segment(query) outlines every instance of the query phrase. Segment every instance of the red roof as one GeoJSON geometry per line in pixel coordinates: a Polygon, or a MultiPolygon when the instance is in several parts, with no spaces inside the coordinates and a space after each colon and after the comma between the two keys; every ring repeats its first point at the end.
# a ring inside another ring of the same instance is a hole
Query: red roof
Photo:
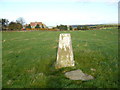
{"type": "Polygon", "coordinates": [[[32,26],[36,26],[37,24],[42,25],[42,22],[31,22],[30,25],[32,26]]]}

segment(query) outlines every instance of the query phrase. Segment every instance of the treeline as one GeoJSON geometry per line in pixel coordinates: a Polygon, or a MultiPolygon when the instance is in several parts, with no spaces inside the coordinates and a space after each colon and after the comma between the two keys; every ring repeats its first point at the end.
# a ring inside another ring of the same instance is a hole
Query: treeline
{"type": "MultiPolygon", "coordinates": [[[[116,24],[106,24],[92,25],[68,25],[70,26],[66,25],[56,25],[58,26],[51,28],[53,29],[47,28],[45,28],[44,25],[40,26],[39,25],[38,23],[33,29],[29,23],[29,25],[25,25],[25,20],[21,17],[20,17],[15,21],[13,21],[9,22],[8,19],[0,19],[0,30],[6,31],[9,30],[11,31],[16,30],[50,30],[55,31],[55,30],[59,31],[60,29],[60,31],[69,30],[93,30],[106,28],[117,27],[119,26],[116,24]]],[[[120,29],[120,24],[119,27],[120,29]]]]}
{"type": "Polygon", "coordinates": [[[8,19],[2,19],[4,18],[0,19],[0,27],[1,29],[0,30],[7,31],[8,30],[12,30],[10,31],[15,30],[22,30],[23,26],[25,22],[25,20],[21,17],[19,18],[15,21],[13,21],[9,22],[8,19]]]}
{"type": "MultiPolygon", "coordinates": [[[[41,27],[38,23],[33,29],[32,27],[29,23],[29,25],[25,24],[25,20],[21,17],[19,17],[16,21],[11,21],[10,23],[8,19],[0,19],[0,30],[5,31],[10,31],[23,30],[47,30],[45,29],[49,30],[47,27],[46,29],[42,23],[42,25],[41,27]]],[[[52,28],[52,30],[53,30],[53,29],[52,28]]]]}
{"type": "Polygon", "coordinates": [[[78,25],[76,29],[77,30],[93,30],[106,28],[117,27],[119,26],[116,24],[101,24],[99,25],[78,25]]]}
{"type": "Polygon", "coordinates": [[[101,29],[105,28],[118,27],[118,25],[116,24],[105,24],[107,25],[102,24],[100,25],[75,25],[77,27],[74,27],[74,25],[69,25],[70,26],[64,25],[58,25],[55,27],[52,28],[54,29],[59,29],[60,31],[67,30],[90,30],[101,29]]]}
{"type": "Polygon", "coordinates": [[[54,28],[61,30],[88,30],[90,28],[88,26],[84,26],[82,27],[79,25],[75,28],[69,25],[70,26],[64,25],[58,25],[55,27],[54,28]]]}

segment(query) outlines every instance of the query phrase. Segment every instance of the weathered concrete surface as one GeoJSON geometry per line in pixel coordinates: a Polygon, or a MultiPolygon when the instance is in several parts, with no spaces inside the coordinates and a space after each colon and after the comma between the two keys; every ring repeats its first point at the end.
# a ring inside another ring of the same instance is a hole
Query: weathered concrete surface
{"type": "Polygon", "coordinates": [[[80,80],[85,81],[94,79],[94,77],[90,75],[85,74],[79,69],[77,70],[76,70],[68,72],[65,73],[65,76],[71,80],[80,80]]]}
{"type": "Polygon", "coordinates": [[[57,68],[67,67],[74,66],[73,52],[72,47],[72,43],[70,34],[68,33],[65,34],[65,33],[61,34],[60,33],[59,39],[59,43],[58,47],[57,58],[55,66],[57,68]]]}

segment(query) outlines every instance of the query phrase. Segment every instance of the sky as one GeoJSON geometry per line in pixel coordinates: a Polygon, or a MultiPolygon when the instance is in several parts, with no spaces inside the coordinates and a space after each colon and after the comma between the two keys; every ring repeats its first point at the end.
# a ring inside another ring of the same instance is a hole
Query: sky
{"type": "Polygon", "coordinates": [[[0,0],[0,9],[1,15],[0,13],[0,18],[5,18],[9,20],[10,21],[16,21],[19,17],[23,17],[28,25],[31,22],[36,22],[34,21],[41,22],[42,22],[48,26],[54,26],[62,24],[67,25],[72,25],[89,24],[103,24],[118,23],[118,4],[119,0],[0,0]]]}

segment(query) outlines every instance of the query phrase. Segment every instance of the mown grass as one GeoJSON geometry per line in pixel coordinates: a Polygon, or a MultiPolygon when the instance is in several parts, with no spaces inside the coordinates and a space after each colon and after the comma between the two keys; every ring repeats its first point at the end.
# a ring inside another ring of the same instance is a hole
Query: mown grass
{"type": "Polygon", "coordinates": [[[3,36],[2,41],[3,41],[2,48],[2,60],[3,84],[3,88],[92,88],[117,88],[118,80],[118,30],[116,29],[108,29],[106,30],[94,30],[88,31],[90,30],[84,31],[46,31],[24,32],[3,32],[2,35],[3,36]],[[71,33],[72,39],[72,43],[74,55],[75,63],[75,67],[65,68],[60,69],[56,70],[54,67],[54,64],[56,60],[57,49],[59,37],[60,32],[61,33],[71,33]],[[79,69],[83,70],[83,72],[94,76],[95,78],[94,80],[86,81],[79,81],[81,80],[76,81],[67,79],[63,74],[67,71],[73,70],[75,69],[79,69]]]}

